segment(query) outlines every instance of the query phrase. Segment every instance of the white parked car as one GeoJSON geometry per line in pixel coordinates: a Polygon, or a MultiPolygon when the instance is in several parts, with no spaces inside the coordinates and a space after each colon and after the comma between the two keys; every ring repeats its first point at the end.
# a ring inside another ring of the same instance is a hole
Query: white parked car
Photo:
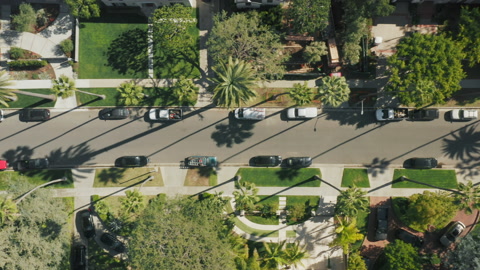
{"type": "Polygon", "coordinates": [[[4,119],[4,111],[2,110],[0,110],[0,121],[1,123],[4,119]]]}
{"type": "Polygon", "coordinates": [[[456,221],[448,227],[445,233],[441,236],[440,241],[443,245],[447,247],[453,243],[455,243],[466,227],[462,222],[458,221],[456,221]]]}
{"type": "Polygon", "coordinates": [[[317,117],[318,113],[318,111],[316,107],[307,107],[303,108],[289,108],[287,111],[287,118],[290,119],[305,119],[317,117]]]}
{"type": "Polygon", "coordinates": [[[469,109],[463,110],[465,109],[455,109],[451,111],[451,116],[452,120],[473,120],[478,118],[478,112],[477,110],[469,109]]]}

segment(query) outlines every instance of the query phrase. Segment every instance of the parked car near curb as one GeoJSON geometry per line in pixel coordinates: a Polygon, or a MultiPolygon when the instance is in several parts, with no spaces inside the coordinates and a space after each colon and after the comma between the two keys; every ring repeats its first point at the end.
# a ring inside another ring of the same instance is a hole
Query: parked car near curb
{"type": "Polygon", "coordinates": [[[106,109],[102,109],[99,113],[99,119],[104,120],[117,120],[124,119],[128,118],[130,114],[130,110],[126,108],[104,108],[106,109]]]}
{"type": "Polygon", "coordinates": [[[17,165],[17,169],[20,170],[34,170],[47,169],[49,166],[49,160],[46,158],[41,158],[37,159],[32,159],[22,160],[18,161],[17,165]]]}
{"type": "Polygon", "coordinates": [[[252,166],[265,167],[275,167],[280,165],[282,161],[282,157],[280,156],[271,155],[269,156],[257,156],[253,157],[250,161],[250,165],[252,166]]]}
{"type": "Polygon", "coordinates": [[[410,112],[409,113],[409,118],[414,121],[429,121],[434,120],[439,118],[439,110],[437,109],[418,109],[410,112]]]}
{"type": "Polygon", "coordinates": [[[440,241],[442,245],[447,246],[447,247],[456,242],[458,238],[465,229],[466,227],[462,222],[458,221],[457,221],[448,226],[448,227],[445,233],[441,236],[440,241]]]}
{"type": "Polygon", "coordinates": [[[26,122],[35,121],[45,121],[50,119],[50,111],[47,109],[24,109],[20,111],[19,117],[20,121],[26,122]]]}
{"type": "Polygon", "coordinates": [[[287,111],[287,118],[290,119],[307,119],[317,117],[318,113],[318,111],[316,107],[301,107],[303,108],[298,107],[296,108],[289,108],[287,111]]]}
{"type": "Polygon", "coordinates": [[[286,159],[285,160],[285,165],[286,167],[295,168],[309,167],[312,163],[312,159],[309,157],[291,157],[286,159]]]}
{"type": "Polygon", "coordinates": [[[118,167],[141,167],[146,166],[149,162],[150,161],[148,157],[144,156],[122,156],[124,157],[117,158],[115,161],[115,166],[118,167]]]}
{"type": "Polygon", "coordinates": [[[451,119],[453,120],[464,121],[473,120],[478,118],[478,112],[477,110],[469,109],[455,109],[451,111],[451,119]]]}
{"type": "Polygon", "coordinates": [[[418,169],[429,169],[436,168],[438,165],[438,161],[434,158],[410,158],[404,162],[404,166],[405,168],[418,169]]]}

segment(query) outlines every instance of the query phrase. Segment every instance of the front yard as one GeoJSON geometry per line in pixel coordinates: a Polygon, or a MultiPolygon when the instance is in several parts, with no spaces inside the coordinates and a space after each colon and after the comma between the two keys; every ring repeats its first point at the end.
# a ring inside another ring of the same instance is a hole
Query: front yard
{"type": "Polygon", "coordinates": [[[320,187],[320,181],[313,178],[316,174],[321,177],[320,169],[314,168],[291,169],[281,168],[240,168],[237,173],[237,175],[242,176],[241,181],[249,182],[253,183],[257,186],[284,187],[296,186],[297,187],[320,187]]]}

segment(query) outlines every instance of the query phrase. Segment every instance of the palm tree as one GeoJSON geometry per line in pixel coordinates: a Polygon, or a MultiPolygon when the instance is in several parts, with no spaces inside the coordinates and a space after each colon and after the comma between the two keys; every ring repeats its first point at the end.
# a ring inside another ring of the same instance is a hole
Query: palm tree
{"type": "Polygon", "coordinates": [[[71,79],[65,75],[62,75],[57,79],[52,80],[52,90],[57,97],[66,98],[73,96],[75,93],[76,88],[75,85],[75,81],[71,79]]]}
{"type": "Polygon", "coordinates": [[[341,191],[339,196],[337,198],[337,202],[335,206],[335,214],[338,216],[343,216],[347,218],[351,218],[355,217],[360,210],[368,212],[369,210],[369,199],[365,196],[367,193],[358,188],[354,186],[342,191],[341,191]]]}
{"type": "Polygon", "coordinates": [[[297,266],[299,263],[299,265],[304,266],[303,265],[301,261],[302,260],[311,256],[307,253],[304,247],[300,246],[298,242],[296,243],[292,243],[286,247],[285,251],[288,264],[289,265],[297,266]]]}
{"type": "Polygon", "coordinates": [[[322,102],[326,105],[337,107],[341,105],[341,103],[348,101],[350,92],[350,89],[346,80],[345,77],[327,76],[322,79],[322,84],[318,88],[318,93],[322,102]]]}
{"type": "Polygon", "coordinates": [[[18,210],[17,205],[12,199],[8,198],[3,198],[3,199],[0,203],[0,226],[3,226],[6,222],[13,221],[18,215],[18,210]]]}
{"type": "Polygon", "coordinates": [[[11,89],[7,89],[6,87],[12,85],[10,78],[7,72],[5,71],[1,71],[0,74],[0,104],[5,105],[3,106],[9,107],[8,103],[7,102],[9,101],[16,100],[16,95],[12,92],[15,90],[11,89]]]}
{"type": "Polygon", "coordinates": [[[121,84],[119,88],[116,90],[120,92],[120,95],[119,102],[123,104],[128,106],[133,105],[139,105],[142,100],[145,96],[143,87],[135,84],[134,82],[126,82],[121,84]]]}
{"type": "Polygon", "coordinates": [[[188,79],[183,76],[180,76],[180,77],[175,83],[173,87],[173,94],[174,96],[177,100],[178,104],[183,105],[194,105],[197,99],[198,91],[199,93],[199,88],[195,86],[195,85],[191,79],[188,79]]]}
{"type": "Polygon", "coordinates": [[[292,90],[289,93],[290,98],[298,105],[303,105],[307,104],[311,102],[313,98],[312,95],[312,91],[308,86],[308,84],[306,80],[303,85],[299,84],[300,83],[295,83],[292,90]]]}
{"type": "Polygon", "coordinates": [[[255,203],[259,201],[261,199],[257,196],[258,190],[254,183],[247,182],[241,181],[243,182],[237,182],[236,187],[238,190],[233,191],[234,199],[235,197],[236,206],[237,210],[246,210],[251,209],[254,207],[255,203]]]}
{"type": "Polygon", "coordinates": [[[283,241],[276,244],[275,244],[264,242],[264,244],[262,250],[262,259],[265,264],[268,268],[276,268],[281,265],[285,265],[288,264],[287,256],[284,250],[284,246],[286,242],[287,241],[283,241]]]}
{"type": "Polygon", "coordinates": [[[360,231],[356,226],[356,219],[354,218],[350,220],[335,215],[336,221],[336,227],[335,231],[337,235],[335,239],[328,245],[332,247],[337,246],[342,246],[344,254],[349,254],[349,249],[352,244],[359,240],[363,239],[364,235],[358,232],[360,231]]]}
{"type": "Polygon", "coordinates": [[[231,57],[230,57],[227,63],[221,61],[218,66],[213,68],[217,76],[217,77],[213,79],[216,85],[213,91],[214,91],[213,100],[220,106],[225,106],[230,109],[234,106],[240,106],[240,104],[248,101],[256,96],[256,92],[252,88],[256,86],[255,76],[252,68],[250,64],[245,62],[246,61],[236,59],[234,62],[231,57]]]}
{"type": "Polygon", "coordinates": [[[128,190],[126,192],[126,198],[122,200],[121,205],[122,203],[122,207],[125,211],[124,214],[135,213],[142,209],[144,205],[144,196],[140,193],[138,189],[132,190],[134,191],[128,190]]]}
{"type": "Polygon", "coordinates": [[[460,209],[464,209],[467,214],[469,215],[473,213],[474,209],[480,209],[480,187],[472,185],[474,184],[470,180],[467,184],[461,183],[458,184],[458,192],[452,192],[452,196],[456,199],[454,200],[458,203],[460,209]]]}

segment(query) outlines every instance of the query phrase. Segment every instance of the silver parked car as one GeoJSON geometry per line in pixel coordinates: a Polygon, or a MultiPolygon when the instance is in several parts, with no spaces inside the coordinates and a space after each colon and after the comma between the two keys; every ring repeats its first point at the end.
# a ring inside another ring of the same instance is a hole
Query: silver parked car
{"type": "Polygon", "coordinates": [[[462,222],[458,221],[456,221],[448,227],[445,233],[441,236],[440,241],[443,245],[448,247],[449,246],[453,243],[457,241],[458,238],[465,229],[466,227],[462,222]]]}

